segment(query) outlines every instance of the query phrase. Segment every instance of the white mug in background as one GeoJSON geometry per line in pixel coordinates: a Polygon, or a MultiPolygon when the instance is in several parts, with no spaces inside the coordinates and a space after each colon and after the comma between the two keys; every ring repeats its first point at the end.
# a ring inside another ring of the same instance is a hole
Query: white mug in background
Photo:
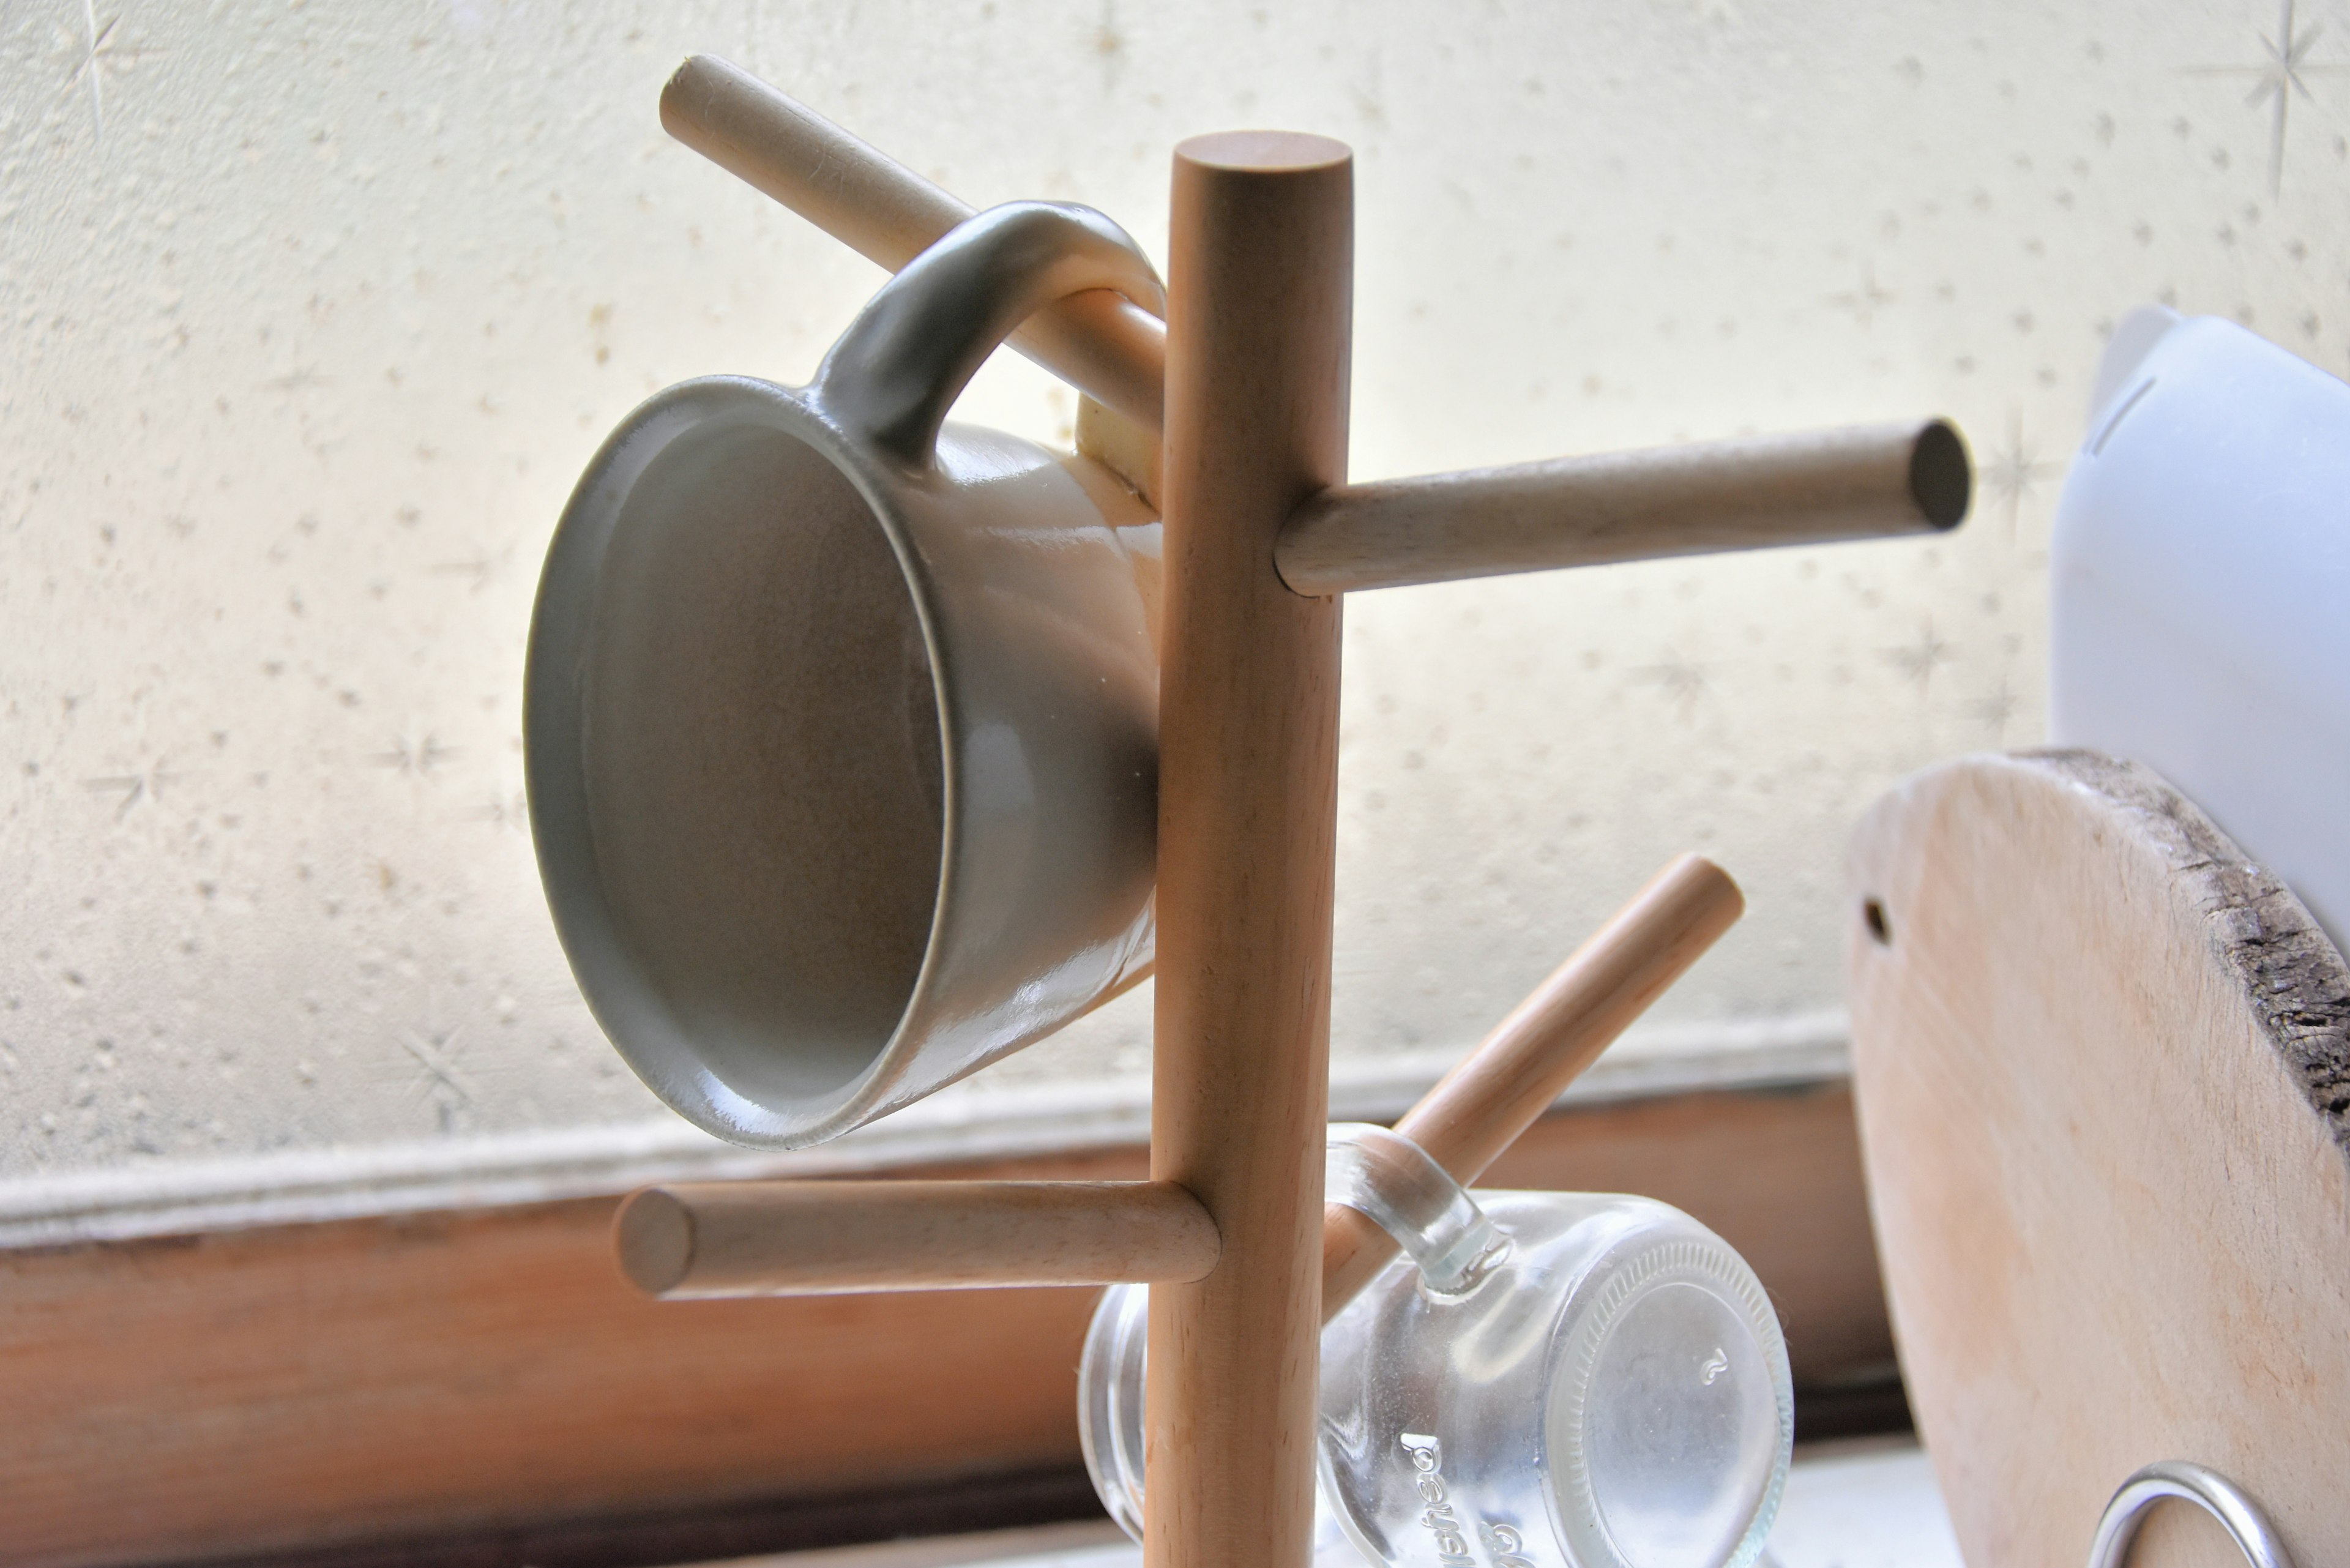
{"type": "Polygon", "coordinates": [[[624,1057],[664,1101],[709,1132],[755,1147],[803,1147],[870,1121],[1041,1037],[1146,974],[1153,953],[1157,729],[1157,524],[1149,507],[1106,467],[993,431],[943,423],[948,409],[988,354],[1031,313],[1067,295],[1103,287],[1159,311],[1164,296],[1149,261],[1116,224],[1085,208],[1021,202],[974,215],[890,279],[834,346],[809,388],[718,376],[670,387],[630,413],[588,467],[554,535],[533,619],[525,685],[526,781],[540,867],[565,951],[597,1017],[624,1057]]]}

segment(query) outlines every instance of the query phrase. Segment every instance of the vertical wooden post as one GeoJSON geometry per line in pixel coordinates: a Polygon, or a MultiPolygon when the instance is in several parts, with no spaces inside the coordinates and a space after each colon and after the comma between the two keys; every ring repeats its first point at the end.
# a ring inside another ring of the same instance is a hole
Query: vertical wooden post
{"type": "Polygon", "coordinates": [[[1281,526],[1302,499],[1345,478],[1351,324],[1351,152],[1319,136],[1239,131],[1189,140],[1176,150],[1172,187],[1163,491],[1165,548],[1152,1176],[1190,1189],[1218,1224],[1221,1261],[1202,1281],[1151,1288],[1148,1371],[1147,1568],[1304,1568],[1310,1542],[1318,1341],[1340,638],[1339,600],[1298,597],[1276,575],[1273,547],[1281,526]]]}

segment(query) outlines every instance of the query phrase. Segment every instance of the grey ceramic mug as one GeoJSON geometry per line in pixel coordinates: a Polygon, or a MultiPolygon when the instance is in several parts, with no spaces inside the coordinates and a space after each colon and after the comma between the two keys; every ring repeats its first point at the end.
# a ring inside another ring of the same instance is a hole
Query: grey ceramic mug
{"type": "Polygon", "coordinates": [[[837,342],[805,389],[735,376],[689,380],[652,397],[608,439],[576,488],[551,544],[533,620],[525,686],[526,777],[539,863],[561,940],[591,1007],[624,1058],[667,1103],[712,1133],[753,1147],[802,1147],[874,1119],[1045,1034],[1137,979],[1152,958],[1156,759],[1156,518],[1107,469],[999,432],[942,422],[949,407],[988,354],[1032,312],[1072,292],[1107,287],[1156,311],[1164,298],[1150,264],[1116,224],[1086,208],[1019,202],[976,214],[891,278],[837,342]]]}

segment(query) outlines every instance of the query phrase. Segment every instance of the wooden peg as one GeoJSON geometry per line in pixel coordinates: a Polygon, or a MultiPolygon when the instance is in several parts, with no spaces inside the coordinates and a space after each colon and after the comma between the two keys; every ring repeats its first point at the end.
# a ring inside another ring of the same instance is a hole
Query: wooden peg
{"type": "Polygon", "coordinates": [[[1972,483],[1965,443],[1949,422],[1932,420],[1572,458],[1333,488],[1309,500],[1282,532],[1275,555],[1283,577],[1296,592],[1317,595],[1569,566],[1947,530],[1965,515],[1972,483]]]}
{"type": "MultiPolygon", "coordinates": [[[[1735,923],[1744,910],[1742,894],[1727,873],[1702,857],[1684,855],[1664,868],[1499,1023],[1482,1044],[1395,1125],[1465,1186],[1472,1182],[1555,1101],[1559,1094],[1735,923]]],[[[1397,1252],[1395,1242],[1357,1210],[1332,1204],[1324,1211],[1323,1321],[1335,1317],[1397,1252]]]]}
{"type": "MultiPolygon", "coordinates": [[[[883,266],[895,272],[975,211],[972,207],[738,67],[714,56],[689,56],[669,80],[660,98],[661,122],[671,135],[883,266]]],[[[1155,432],[1162,422],[1165,327],[1148,312],[1105,290],[1074,296],[1032,318],[1010,341],[1021,353],[1155,432]]]]}
{"type": "MultiPolygon", "coordinates": [[[[777,1180],[674,1184],[634,1193],[619,1210],[613,1237],[623,1273],[639,1289],[662,1299],[1198,1280],[1213,1265],[1219,1244],[1213,1222],[1195,1198],[1169,1183],[777,1180]]],[[[1738,919],[1743,901],[1733,881],[1710,861],[1686,855],[1666,867],[1521,1003],[1397,1125],[1464,1184],[1474,1181],[1622,1032],[1738,919]]],[[[1326,1207],[1323,1236],[1325,1321],[1336,1314],[1395,1252],[1392,1242],[1354,1209],[1326,1207]]]]}
{"type": "Polygon", "coordinates": [[[1347,443],[1352,258],[1351,154],[1321,137],[1243,131],[1189,140],[1176,150],[1172,187],[1166,435],[1156,1016],[1150,1173],[1193,1191],[1214,1217],[1223,1251],[1204,1280],[1150,1291],[1145,1558],[1149,1568],[1305,1568],[1312,1525],[1340,650],[1339,602],[1295,596],[1274,570],[1273,540],[1300,499],[1342,480],[1347,443]]]}
{"type": "MultiPolygon", "coordinates": [[[[1706,443],[1337,487],[1305,503],[1278,537],[1279,571],[1292,587],[1307,596],[1572,566],[1898,535],[1952,527],[1965,514],[1971,483],[1965,446],[1951,424],[1935,421],[1706,443]]],[[[885,267],[899,269],[975,209],[742,68],[713,56],[691,56],[678,67],[661,95],[661,121],[672,136],[885,267]]],[[[1012,346],[1139,427],[1105,435],[1080,421],[1078,441],[1156,502],[1154,437],[1163,427],[1166,328],[1147,311],[1105,291],[1091,291],[1042,311],[1012,337],[1012,346]]]]}
{"type": "Polygon", "coordinates": [[[779,1180],[678,1184],[639,1191],[625,1201],[615,1220],[615,1244],[623,1272],[639,1290],[665,1299],[1196,1280],[1213,1267],[1220,1248],[1207,1210],[1187,1191],[1168,1182],[1087,1182],[779,1180]]]}

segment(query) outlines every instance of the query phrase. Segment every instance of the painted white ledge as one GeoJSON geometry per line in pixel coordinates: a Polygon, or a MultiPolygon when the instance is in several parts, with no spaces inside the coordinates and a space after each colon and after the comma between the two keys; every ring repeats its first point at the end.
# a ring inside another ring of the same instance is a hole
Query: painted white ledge
{"type": "MultiPolygon", "coordinates": [[[[510,1205],[619,1194],[653,1182],[737,1177],[841,1175],[936,1161],[992,1158],[1145,1142],[1149,1125],[1148,1078],[1084,1079],[992,1089],[985,1074],[818,1148],[781,1154],[741,1149],[714,1140],[671,1116],[575,1127],[202,1160],[161,1160],[0,1181],[0,1250],[510,1205]]],[[[1561,1097],[1564,1104],[1590,1104],[1709,1089],[1761,1089],[1843,1078],[1849,1071],[1847,1021],[1842,1012],[1634,1031],[1561,1097]]],[[[1333,1072],[1332,1118],[1382,1121],[1402,1113],[1466,1052],[1466,1044],[1339,1063],[1333,1072]]]]}
{"type": "MultiPolygon", "coordinates": [[[[1813,1446],[1797,1451],[1778,1519],[1758,1568],[1964,1568],[1930,1462],[1911,1438],[1902,1438],[1813,1446]]],[[[1140,1568],[1141,1551],[1104,1521],[956,1536],[926,1538],[737,1560],[723,1568],[1140,1568]]],[[[1334,1568],[1326,1557],[1315,1568],[1334,1568]]]]}

